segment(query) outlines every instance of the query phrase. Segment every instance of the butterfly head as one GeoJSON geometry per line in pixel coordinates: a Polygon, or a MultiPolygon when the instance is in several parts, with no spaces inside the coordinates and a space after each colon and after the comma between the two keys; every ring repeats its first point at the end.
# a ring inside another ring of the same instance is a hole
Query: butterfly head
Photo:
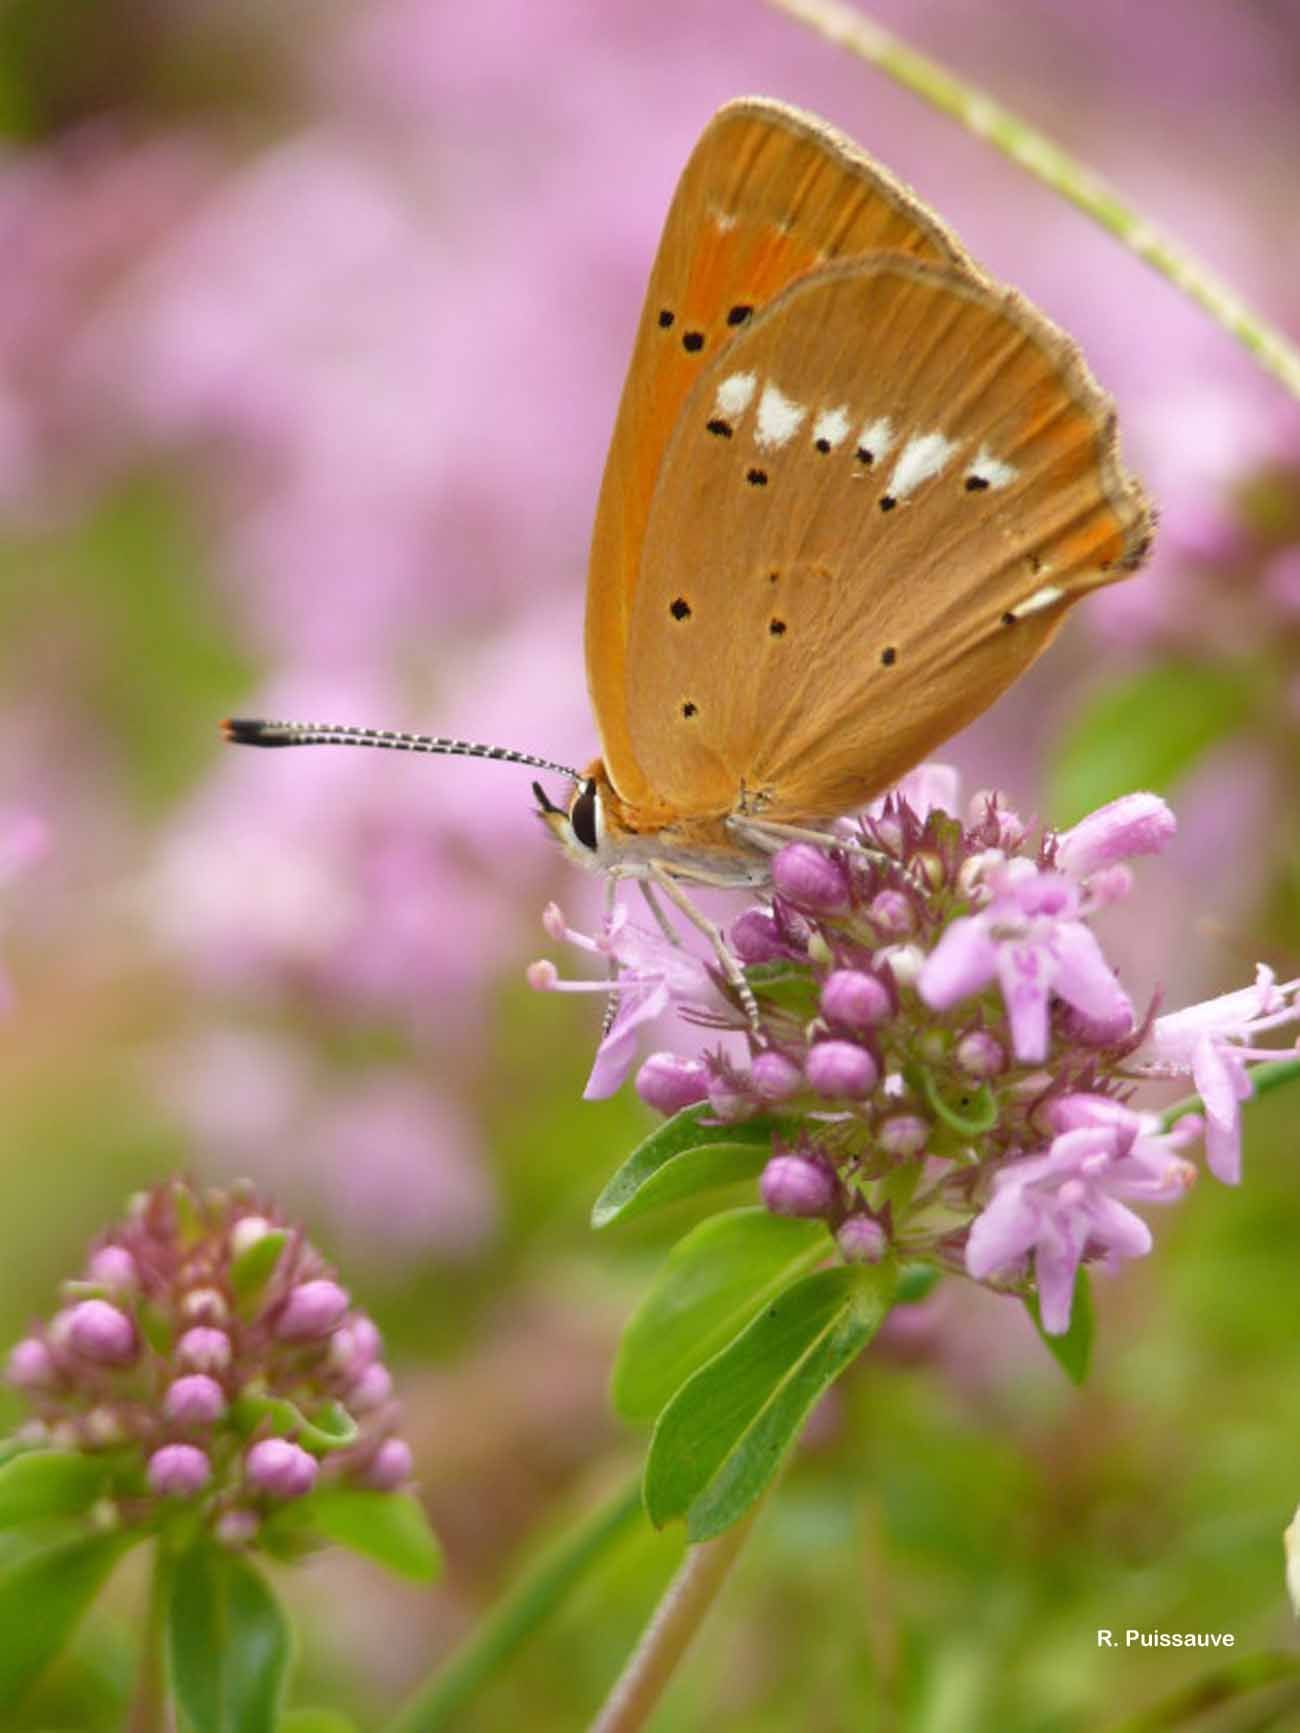
{"type": "Polygon", "coordinates": [[[574,781],[567,807],[555,804],[537,781],[532,784],[540,818],[570,858],[589,870],[605,870],[612,864],[606,820],[609,786],[602,762],[598,760],[574,781]]]}

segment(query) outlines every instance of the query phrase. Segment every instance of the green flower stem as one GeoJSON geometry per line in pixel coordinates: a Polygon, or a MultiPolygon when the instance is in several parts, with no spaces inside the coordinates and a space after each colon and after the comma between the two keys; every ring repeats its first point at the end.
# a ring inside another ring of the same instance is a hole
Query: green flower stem
{"type": "Polygon", "coordinates": [[[548,1552],[428,1682],[417,1690],[388,1725],[384,1733],[433,1733],[459,1725],[464,1707],[562,1603],[567,1595],[643,1518],[639,1475],[548,1552]]]}
{"type": "MultiPolygon", "coordinates": [[[[1254,1090],[1248,1099],[1253,1100],[1281,1086],[1300,1079],[1300,1057],[1256,1065],[1248,1071],[1254,1090]]],[[[1181,1099],[1163,1111],[1161,1115],[1162,1130],[1169,1131],[1179,1119],[1191,1113],[1204,1112],[1204,1103],[1199,1095],[1193,1094],[1181,1099]]]]}
{"type": "Polygon", "coordinates": [[[134,1691],[125,1733],[173,1733],[175,1724],[171,1706],[166,1657],[166,1629],[170,1582],[170,1561],[162,1538],[154,1542],[154,1555],[149,1594],[149,1604],[134,1691]]]}
{"type": "Polygon", "coordinates": [[[990,143],[1083,211],[1194,301],[1229,332],[1296,397],[1300,399],[1300,352],[1258,315],[1198,259],[1127,206],[1110,184],[1008,109],[890,34],[873,20],[838,0],[768,0],[769,4],[865,60],[990,143]]]}
{"type": "Polygon", "coordinates": [[[588,1733],[638,1733],[653,1712],[685,1652],[717,1596],[762,1507],[762,1500],[744,1517],[714,1539],[689,1547],[681,1566],[665,1592],[628,1663],[588,1733]]]}

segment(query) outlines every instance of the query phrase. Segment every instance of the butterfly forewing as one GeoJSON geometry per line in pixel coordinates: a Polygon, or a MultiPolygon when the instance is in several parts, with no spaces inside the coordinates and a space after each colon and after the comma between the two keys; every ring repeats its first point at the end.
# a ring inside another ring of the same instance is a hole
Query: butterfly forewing
{"type": "Polygon", "coordinates": [[[1074,600],[1136,565],[1150,536],[1146,503],[1117,463],[1112,411],[1067,339],[1014,293],[981,280],[972,270],[877,256],[800,278],[708,363],[684,405],[655,489],[628,627],[626,732],[655,806],[687,818],[744,809],[790,820],[832,815],[858,807],[989,704],[1039,653],[1074,600]]]}
{"type": "Polygon", "coordinates": [[[706,128],[678,184],[654,266],[610,450],[593,534],[586,631],[588,679],[608,770],[617,790],[632,804],[649,805],[658,793],[630,733],[624,701],[628,639],[649,513],[665,452],[690,391],[791,283],[834,262],[884,251],[968,267],[960,244],[905,189],[832,130],[779,104],[747,99],[722,108],[706,128]]]}

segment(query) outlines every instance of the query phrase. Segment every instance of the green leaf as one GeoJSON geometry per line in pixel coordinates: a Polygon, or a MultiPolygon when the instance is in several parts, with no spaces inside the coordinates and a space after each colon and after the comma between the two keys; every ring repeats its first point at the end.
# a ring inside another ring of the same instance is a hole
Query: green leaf
{"type": "Polygon", "coordinates": [[[108,1478],[109,1466],[103,1459],[73,1452],[35,1451],[18,1456],[0,1468],[0,1529],[54,1517],[76,1515],[89,1509],[102,1494],[108,1478]]]}
{"type": "Polygon", "coordinates": [[[744,1513],[770,1482],[816,1400],[874,1335],[891,1304],[896,1274],[892,1264],[822,1270],[783,1292],[736,1340],[700,1369],[669,1403],[656,1426],[646,1466],[644,1492],[648,1514],[657,1527],[684,1515],[692,1543],[720,1533],[744,1513]]]}
{"type": "Polygon", "coordinates": [[[299,1406],[287,1399],[246,1389],[236,1400],[233,1410],[234,1423],[246,1436],[266,1421],[274,1433],[281,1436],[293,1435],[304,1448],[319,1454],[348,1447],[355,1442],[359,1434],[357,1424],[340,1403],[332,1399],[321,1404],[308,1415],[299,1406]]]}
{"type": "Polygon", "coordinates": [[[441,1569],[441,1556],[437,1539],[418,1500],[408,1492],[382,1492],[344,1487],[327,1487],[308,1495],[285,1509],[284,1518],[296,1528],[309,1528],[314,1534],[371,1559],[397,1574],[419,1583],[433,1582],[441,1569]]]}
{"type": "Polygon", "coordinates": [[[1043,1329],[1037,1294],[1025,1296],[1025,1305],[1042,1341],[1075,1386],[1084,1384],[1090,1365],[1095,1329],[1095,1318],[1089,1279],[1085,1268],[1080,1267],[1076,1276],[1068,1331],[1054,1336],[1043,1329]]]}
{"type": "Polygon", "coordinates": [[[289,1236],[287,1230],[271,1229],[239,1254],[232,1262],[228,1278],[241,1316],[250,1316],[258,1309],[267,1286],[273,1275],[289,1236]]]}
{"type": "Polygon", "coordinates": [[[175,1696],[196,1733],[275,1733],[291,1650],[288,1621],[269,1587],[247,1559],[219,1547],[205,1536],[174,1561],[167,1627],[175,1696]]]}
{"type": "Polygon", "coordinates": [[[941,1093],[929,1070],[919,1066],[917,1070],[928,1105],[942,1122],[964,1139],[979,1137],[994,1127],[998,1119],[998,1101],[987,1085],[966,1085],[941,1093]]]}
{"type": "Polygon", "coordinates": [[[729,1342],[781,1291],[832,1254],[834,1248],[824,1223],[775,1216],[759,1206],[727,1212],[699,1224],[672,1249],[624,1332],[612,1375],[611,1392],[616,1410],[629,1420],[653,1419],[693,1372],[729,1342]]]}
{"type": "MultiPolygon", "coordinates": [[[[593,1207],[592,1224],[598,1230],[632,1213],[631,1205],[641,1191],[668,1164],[690,1152],[718,1145],[755,1150],[755,1166],[747,1171],[758,1171],[767,1157],[774,1127],[772,1120],[764,1118],[728,1125],[701,1124],[711,1111],[706,1103],[683,1109],[644,1140],[607,1183],[593,1207]]],[[[720,1182],[706,1167],[701,1170],[702,1184],[711,1186],[720,1182]]],[[[670,1186],[667,1197],[660,1196],[659,1202],[685,1195],[683,1190],[670,1186]]],[[[733,1171],[732,1177],[745,1177],[733,1171]]]]}
{"type": "Polygon", "coordinates": [[[12,1709],[64,1646],[120,1557],[138,1537],[117,1533],[80,1537],[22,1556],[0,1575],[0,1709],[12,1709]]]}
{"type": "Polygon", "coordinates": [[[1212,746],[1241,728],[1251,711],[1254,676],[1247,668],[1207,664],[1163,662],[1109,683],[1087,703],[1056,751],[1049,778],[1051,812],[1056,825],[1070,825],[1109,800],[1138,788],[1166,794],[1212,746]]]}
{"type": "Polygon", "coordinates": [[[357,1733],[356,1723],[346,1716],[330,1709],[320,1708],[300,1708],[288,1711],[282,1715],[277,1727],[277,1733],[357,1733]]]}

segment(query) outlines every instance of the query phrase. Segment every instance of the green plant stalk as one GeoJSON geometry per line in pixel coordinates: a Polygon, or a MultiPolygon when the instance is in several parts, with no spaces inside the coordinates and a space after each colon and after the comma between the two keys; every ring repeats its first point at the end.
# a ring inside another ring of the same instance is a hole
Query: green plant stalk
{"type": "Polygon", "coordinates": [[[166,1655],[166,1630],[170,1583],[170,1561],[162,1537],[155,1541],[147,1617],[126,1733],[172,1733],[175,1724],[171,1704],[166,1655]]]}
{"type": "MultiPolygon", "coordinates": [[[[1248,1070],[1253,1089],[1249,1100],[1254,1100],[1274,1089],[1300,1079],[1300,1058],[1258,1064],[1248,1070]]],[[[1204,1112],[1204,1103],[1199,1095],[1194,1094],[1183,1098],[1164,1110],[1161,1115],[1162,1130],[1169,1131],[1179,1119],[1191,1113],[1204,1112]]]]}
{"type": "Polygon", "coordinates": [[[636,1648],[588,1733],[639,1733],[658,1704],[677,1667],[718,1594],[751,1531],[764,1500],[760,1500],[750,1512],[714,1539],[689,1547],[681,1566],[658,1604],[636,1648]]]}
{"type": "Polygon", "coordinates": [[[417,1690],[385,1729],[385,1733],[435,1733],[455,1726],[466,1704],[562,1604],[569,1592],[643,1519],[639,1476],[599,1508],[572,1533],[563,1537],[518,1583],[432,1678],[417,1690]]]}
{"type": "Polygon", "coordinates": [[[1124,203],[1116,189],[1006,107],[911,47],[841,0],[767,0],[770,5],[860,57],[991,144],[1089,216],[1198,305],[1248,349],[1263,368],[1274,375],[1294,397],[1300,398],[1300,352],[1198,259],[1124,203]]]}

